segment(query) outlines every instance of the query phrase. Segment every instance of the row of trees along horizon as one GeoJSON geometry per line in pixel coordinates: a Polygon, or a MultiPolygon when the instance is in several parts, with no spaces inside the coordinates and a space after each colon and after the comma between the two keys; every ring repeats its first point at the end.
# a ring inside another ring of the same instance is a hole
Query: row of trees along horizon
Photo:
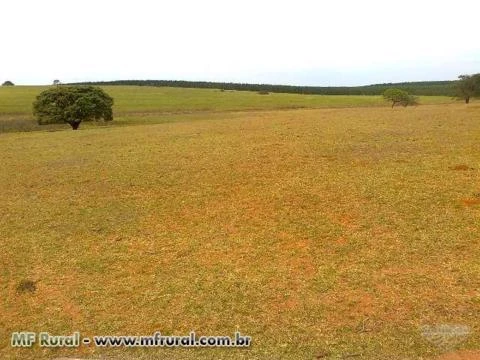
{"type": "MultiPolygon", "coordinates": [[[[330,86],[326,87],[318,86],[306,86],[284,85],[215,82],[201,81],[167,80],[125,80],[69,83],[66,85],[80,85],[109,86],[119,85],[165,87],[196,88],[247,91],[302,94],[323,95],[381,95],[388,89],[393,87],[404,91],[412,95],[421,96],[445,96],[467,98],[469,93],[472,96],[479,96],[478,91],[480,91],[480,86],[475,85],[480,81],[480,74],[472,75],[460,75],[459,80],[439,81],[429,81],[388,83],[359,86],[330,86]]],[[[11,81],[7,81],[2,84],[9,87],[14,85],[11,81]]],[[[59,85],[61,81],[55,80],[53,85],[59,85]]]]}
{"type": "Polygon", "coordinates": [[[457,81],[430,81],[389,83],[359,86],[306,86],[284,85],[258,84],[223,82],[193,81],[176,80],[118,80],[114,81],[108,81],[69,83],[69,85],[87,85],[104,86],[111,85],[167,87],[192,88],[215,89],[228,90],[266,92],[320,95],[382,95],[386,89],[394,87],[405,91],[413,95],[434,96],[457,96],[457,81]]]}

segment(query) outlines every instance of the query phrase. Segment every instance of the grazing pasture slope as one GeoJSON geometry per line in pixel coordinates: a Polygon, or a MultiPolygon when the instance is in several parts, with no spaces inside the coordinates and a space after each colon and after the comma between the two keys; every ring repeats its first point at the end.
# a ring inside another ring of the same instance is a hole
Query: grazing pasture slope
{"type": "MultiPolygon", "coordinates": [[[[79,131],[36,132],[0,134],[2,161],[0,176],[0,359],[48,359],[65,356],[94,358],[104,353],[123,359],[181,359],[218,358],[299,359],[360,357],[416,359],[434,357],[442,351],[423,337],[418,327],[427,324],[461,324],[471,327],[471,335],[459,346],[466,349],[479,349],[480,297],[479,235],[480,231],[480,108],[475,102],[468,107],[462,104],[430,105],[407,108],[374,107],[190,114],[178,115],[175,122],[137,126],[86,127],[79,131]],[[11,332],[25,330],[65,335],[79,330],[84,335],[148,335],[158,330],[166,334],[232,335],[237,330],[254,338],[250,349],[105,349],[90,347],[75,349],[12,349],[9,344],[11,332]],[[24,290],[18,286],[24,281],[34,281],[34,289],[24,290]]],[[[149,106],[127,109],[118,95],[117,112],[149,112],[149,106]]]]}

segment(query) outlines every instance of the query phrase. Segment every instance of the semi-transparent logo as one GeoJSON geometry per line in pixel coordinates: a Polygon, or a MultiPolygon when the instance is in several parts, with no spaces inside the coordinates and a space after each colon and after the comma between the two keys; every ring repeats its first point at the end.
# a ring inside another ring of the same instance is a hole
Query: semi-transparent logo
{"type": "Polygon", "coordinates": [[[453,324],[440,324],[438,325],[425,325],[420,327],[421,334],[431,343],[437,347],[442,350],[451,350],[467,339],[471,332],[471,328],[465,325],[453,324]]]}

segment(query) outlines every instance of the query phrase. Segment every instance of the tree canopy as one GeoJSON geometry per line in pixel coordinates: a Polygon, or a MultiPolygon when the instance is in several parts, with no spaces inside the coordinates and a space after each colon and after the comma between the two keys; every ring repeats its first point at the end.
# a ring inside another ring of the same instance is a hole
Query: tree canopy
{"type": "Polygon", "coordinates": [[[465,100],[465,103],[468,104],[471,98],[476,96],[480,96],[480,74],[476,74],[472,75],[461,75],[458,77],[459,79],[457,82],[457,96],[461,99],[465,100]]]}
{"type": "Polygon", "coordinates": [[[415,96],[409,95],[406,91],[396,88],[390,88],[386,90],[385,90],[383,94],[384,99],[387,101],[391,101],[392,103],[392,108],[397,104],[401,105],[405,107],[409,105],[415,105],[417,104],[417,100],[415,96]]]}
{"type": "Polygon", "coordinates": [[[57,86],[44,91],[37,96],[36,100],[33,104],[33,112],[36,117],[40,125],[56,123],[66,123],[70,124],[73,130],[77,129],[82,121],[89,121],[102,119],[106,121],[113,121],[112,107],[113,103],[113,99],[100,88],[91,86],[57,86]]]}
{"type": "Polygon", "coordinates": [[[1,85],[4,86],[14,86],[14,83],[10,81],[6,80],[8,81],[6,81],[1,85]]]}

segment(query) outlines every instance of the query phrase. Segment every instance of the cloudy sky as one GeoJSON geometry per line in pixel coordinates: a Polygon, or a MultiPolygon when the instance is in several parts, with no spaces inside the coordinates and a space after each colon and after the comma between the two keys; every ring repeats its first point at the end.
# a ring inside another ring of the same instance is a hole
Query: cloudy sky
{"type": "Polygon", "coordinates": [[[356,85],[403,81],[455,79],[459,74],[480,72],[480,45],[478,28],[479,0],[436,1],[420,0],[383,1],[377,0],[278,0],[274,1],[260,0],[115,0],[1,0],[0,34],[1,38],[0,81],[10,80],[17,84],[50,84],[55,78],[64,82],[98,80],[139,79],[169,79],[307,85],[356,85]]]}

